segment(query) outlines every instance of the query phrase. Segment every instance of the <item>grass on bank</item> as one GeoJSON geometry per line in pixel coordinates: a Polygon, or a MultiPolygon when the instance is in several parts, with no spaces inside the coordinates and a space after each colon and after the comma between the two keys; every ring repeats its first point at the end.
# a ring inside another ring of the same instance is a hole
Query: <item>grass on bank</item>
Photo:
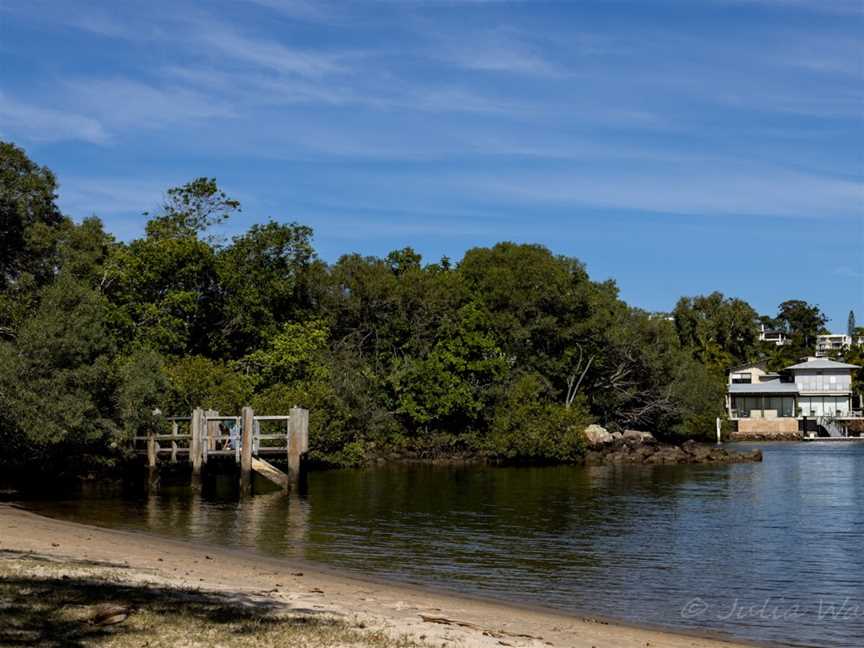
{"type": "Polygon", "coordinates": [[[328,647],[411,648],[421,645],[407,638],[394,638],[381,631],[371,630],[321,611],[309,609],[292,610],[273,598],[233,592],[216,592],[136,582],[123,573],[125,566],[87,561],[64,560],[10,551],[0,551],[0,645],[74,648],[88,646],[111,648],[141,648],[213,646],[228,647],[253,645],[264,648],[307,648],[328,647]],[[92,622],[99,609],[106,604],[128,606],[132,611],[123,623],[103,627],[92,622]]]}

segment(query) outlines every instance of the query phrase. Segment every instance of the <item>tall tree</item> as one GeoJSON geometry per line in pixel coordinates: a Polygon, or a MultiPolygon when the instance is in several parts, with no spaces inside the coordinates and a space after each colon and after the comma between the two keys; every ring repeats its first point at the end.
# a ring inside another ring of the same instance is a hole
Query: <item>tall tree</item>
{"type": "Polygon", "coordinates": [[[229,197],[218,187],[214,179],[200,178],[179,187],[169,189],[162,209],[146,225],[147,236],[118,250],[116,256],[116,279],[108,288],[108,295],[116,306],[115,322],[126,345],[149,348],[171,355],[193,354],[208,355],[214,353],[211,344],[212,332],[221,321],[222,297],[217,267],[217,252],[212,241],[202,239],[202,235],[208,227],[225,219],[240,208],[239,202],[229,197]]]}
{"type": "Polygon", "coordinates": [[[57,181],[51,171],[34,163],[23,150],[13,144],[0,141],[0,337],[14,336],[15,331],[28,311],[35,307],[35,294],[38,289],[53,278],[57,268],[57,246],[63,230],[71,224],[64,218],[56,204],[57,181]]]}
{"type": "Polygon", "coordinates": [[[197,236],[213,225],[221,223],[240,210],[240,202],[232,198],[219,188],[214,178],[201,177],[193,180],[179,187],[170,188],[160,211],[147,224],[147,236],[153,238],[181,238],[197,236]]]}
{"type": "Polygon", "coordinates": [[[46,245],[50,244],[50,239],[46,240],[47,231],[60,225],[64,219],[56,204],[57,182],[52,172],[45,167],[40,167],[28,158],[24,151],[11,143],[0,142],[0,289],[15,281],[26,271],[42,279],[52,275],[53,269],[44,254],[46,245]]]}
{"type": "Polygon", "coordinates": [[[785,332],[791,341],[788,347],[789,351],[801,355],[813,352],[817,335],[828,333],[826,326],[828,319],[817,305],[812,305],[802,300],[788,300],[778,305],[778,313],[775,320],[779,328],[785,332]]]}
{"type": "Polygon", "coordinates": [[[234,238],[231,245],[219,251],[217,259],[217,270],[223,303],[221,321],[214,326],[213,345],[228,356],[237,358],[244,355],[278,332],[282,324],[296,318],[303,318],[315,301],[308,278],[310,268],[315,262],[315,253],[311,243],[312,229],[295,223],[283,224],[272,221],[262,225],[256,223],[244,234],[234,238]]]}
{"type": "Polygon", "coordinates": [[[673,312],[675,325],[681,344],[692,349],[699,361],[723,371],[736,363],[743,361],[753,354],[757,339],[758,316],[754,309],[745,301],[735,298],[729,298],[717,291],[706,296],[684,297],[679,300],[673,312]]]}

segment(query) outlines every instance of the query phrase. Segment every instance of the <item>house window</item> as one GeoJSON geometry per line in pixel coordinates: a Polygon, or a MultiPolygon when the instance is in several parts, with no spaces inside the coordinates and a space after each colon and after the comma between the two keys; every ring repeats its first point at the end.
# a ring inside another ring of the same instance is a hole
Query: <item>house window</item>
{"type": "Polygon", "coordinates": [[[752,384],[752,374],[748,372],[742,373],[733,373],[731,377],[732,378],[731,382],[734,384],[752,384]]]}
{"type": "Polygon", "coordinates": [[[775,411],[777,417],[795,417],[795,397],[791,396],[732,396],[732,407],[737,417],[744,418],[751,418],[754,410],[762,412],[764,410],[771,410],[775,411]]]}
{"type": "Polygon", "coordinates": [[[803,416],[814,416],[818,417],[825,416],[848,416],[851,408],[849,396],[808,396],[799,398],[799,407],[803,416]]]}

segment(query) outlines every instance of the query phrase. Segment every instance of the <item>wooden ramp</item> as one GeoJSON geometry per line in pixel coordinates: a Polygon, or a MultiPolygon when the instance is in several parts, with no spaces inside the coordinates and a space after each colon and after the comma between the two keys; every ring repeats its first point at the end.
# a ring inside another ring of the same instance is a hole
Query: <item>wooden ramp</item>
{"type": "Polygon", "coordinates": [[[253,471],[277,485],[284,490],[289,490],[289,476],[265,460],[258,457],[252,457],[251,467],[253,471]]]}

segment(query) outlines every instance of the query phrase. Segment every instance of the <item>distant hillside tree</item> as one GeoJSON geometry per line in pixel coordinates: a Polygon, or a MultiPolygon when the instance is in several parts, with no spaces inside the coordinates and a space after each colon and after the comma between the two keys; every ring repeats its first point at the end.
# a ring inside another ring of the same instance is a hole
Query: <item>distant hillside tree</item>
{"type": "Polygon", "coordinates": [[[778,305],[778,313],[775,320],[779,328],[786,333],[790,341],[789,350],[800,355],[805,355],[813,352],[815,348],[816,336],[828,332],[826,326],[828,318],[817,305],[812,305],[802,300],[788,300],[778,305]]]}

